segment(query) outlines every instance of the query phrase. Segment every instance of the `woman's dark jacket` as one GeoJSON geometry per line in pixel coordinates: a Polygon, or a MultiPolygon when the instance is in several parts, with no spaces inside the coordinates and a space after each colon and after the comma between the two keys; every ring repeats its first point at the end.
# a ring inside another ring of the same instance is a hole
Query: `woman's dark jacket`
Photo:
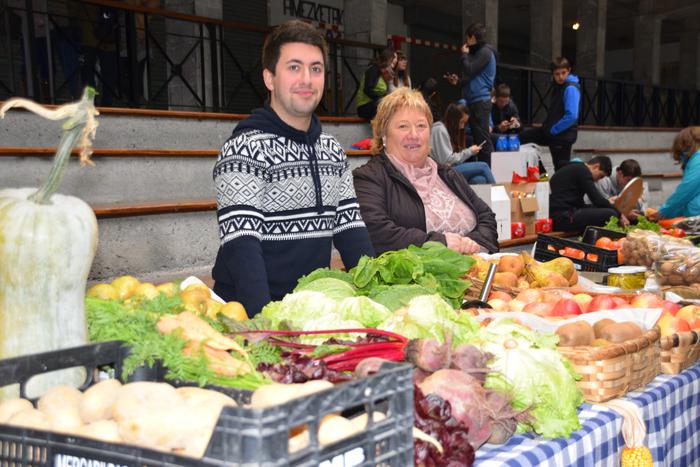
{"type": "MultiPolygon", "coordinates": [[[[355,189],[362,216],[377,254],[381,254],[385,251],[402,249],[412,244],[420,246],[427,241],[437,241],[446,244],[445,234],[437,232],[426,232],[426,223],[424,206],[418,193],[413,186],[389,160],[384,153],[373,157],[367,164],[353,171],[355,189]]],[[[467,236],[493,254],[499,250],[495,216],[487,204],[476,195],[463,176],[451,168],[440,165],[437,173],[446,184],[475,214],[477,221],[475,228],[467,236]]]]}

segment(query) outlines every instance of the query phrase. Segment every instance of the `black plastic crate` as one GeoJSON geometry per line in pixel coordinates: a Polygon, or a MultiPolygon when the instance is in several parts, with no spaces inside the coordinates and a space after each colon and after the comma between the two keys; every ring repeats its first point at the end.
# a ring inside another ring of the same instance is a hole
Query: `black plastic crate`
{"type": "Polygon", "coordinates": [[[535,250],[534,258],[539,261],[548,261],[560,257],[565,257],[571,260],[579,271],[606,272],[610,268],[618,266],[618,252],[615,250],[602,249],[590,244],[564,238],[556,237],[544,234],[538,234],[535,250]],[[575,248],[582,251],[585,255],[584,259],[575,258],[561,255],[558,251],[567,247],[575,248]],[[597,255],[596,262],[590,259],[590,254],[597,255]]]}
{"type": "Polygon", "coordinates": [[[594,226],[587,226],[582,237],[582,242],[592,245],[600,238],[605,237],[611,238],[613,240],[617,240],[626,237],[625,233],[594,226]]]}
{"type": "MultiPolygon", "coordinates": [[[[273,466],[287,465],[332,467],[339,466],[407,466],[413,463],[413,384],[412,367],[408,364],[386,364],[379,373],[361,379],[339,384],[327,390],[277,406],[263,409],[228,407],[223,409],[203,458],[198,459],[122,444],[108,443],[75,436],[0,425],[0,466],[47,466],[81,465],[84,460],[132,466],[218,465],[273,466]],[[380,410],[386,414],[386,419],[371,424],[361,433],[325,447],[319,446],[316,435],[321,418],[327,414],[353,411],[360,408],[367,412],[371,421],[373,411],[380,410]],[[289,430],[304,424],[308,426],[310,437],[309,447],[292,454],[287,451],[289,430]]],[[[99,367],[110,366],[115,369],[115,376],[121,376],[121,363],[129,350],[119,342],[108,342],[0,361],[0,381],[6,385],[20,383],[23,396],[25,383],[34,375],[83,365],[89,374],[83,389],[94,383],[99,367]]],[[[250,400],[251,392],[229,388],[218,388],[243,405],[250,400]]],[[[129,380],[160,380],[163,372],[156,368],[142,371],[129,380]]]]}

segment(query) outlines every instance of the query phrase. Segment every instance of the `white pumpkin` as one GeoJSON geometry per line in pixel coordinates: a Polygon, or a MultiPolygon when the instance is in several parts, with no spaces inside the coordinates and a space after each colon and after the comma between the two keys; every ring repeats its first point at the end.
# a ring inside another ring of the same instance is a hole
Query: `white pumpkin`
{"type": "MultiPolygon", "coordinates": [[[[80,138],[86,139],[85,131],[94,131],[96,111],[92,103],[92,97],[86,92],[81,102],[62,107],[72,106],[73,114],[60,113],[61,108],[51,111],[60,118],[71,118],[64,126],[64,134],[57,152],[51,173],[42,189],[28,188],[0,190],[0,359],[82,345],[87,342],[87,330],[84,309],[85,286],[97,245],[97,222],[93,211],[86,203],[77,198],[54,193],[60,182],[72,148],[80,138]]],[[[83,372],[74,370],[59,377],[51,375],[51,382],[33,384],[32,392],[60,383],[79,384],[83,372]]],[[[32,107],[19,100],[10,100],[0,110],[0,117],[8,107],[17,106],[32,107]]],[[[0,391],[0,399],[17,396],[17,388],[0,391]]]]}

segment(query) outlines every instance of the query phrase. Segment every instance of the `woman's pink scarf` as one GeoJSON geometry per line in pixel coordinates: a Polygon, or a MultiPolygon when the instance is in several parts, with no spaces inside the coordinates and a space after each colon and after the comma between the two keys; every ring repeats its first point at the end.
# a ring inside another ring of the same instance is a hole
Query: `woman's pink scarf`
{"type": "Polygon", "coordinates": [[[407,163],[395,156],[387,154],[388,158],[397,169],[404,175],[417,191],[424,205],[427,231],[444,233],[448,232],[466,235],[476,227],[476,218],[474,212],[462,200],[458,198],[438,175],[438,165],[432,158],[428,157],[424,165],[420,167],[407,163]]]}

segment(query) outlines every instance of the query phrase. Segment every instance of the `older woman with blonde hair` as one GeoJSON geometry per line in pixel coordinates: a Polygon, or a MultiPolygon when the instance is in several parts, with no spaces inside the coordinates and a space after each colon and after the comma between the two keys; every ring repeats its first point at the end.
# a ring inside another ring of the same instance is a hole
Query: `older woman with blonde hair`
{"type": "Polygon", "coordinates": [[[431,241],[439,241],[458,252],[468,254],[484,251],[492,253],[498,251],[497,228],[494,214],[486,203],[476,195],[462,175],[445,165],[438,165],[430,156],[429,144],[432,121],[431,111],[420,92],[401,87],[380,101],[376,117],[372,122],[373,134],[372,151],[375,156],[366,164],[353,171],[355,188],[361,212],[377,254],[431,241]]]}
{"type": "Polygon", "coordinates": [[[646,215],[651,219],[699,216],[700,212],[700,126],[691,126],[680,131],[675,138],[671,150],[672,156],[681,166],[683,173],[682,180],[675,190],[658,210],[650,212],[646,215]]]}

